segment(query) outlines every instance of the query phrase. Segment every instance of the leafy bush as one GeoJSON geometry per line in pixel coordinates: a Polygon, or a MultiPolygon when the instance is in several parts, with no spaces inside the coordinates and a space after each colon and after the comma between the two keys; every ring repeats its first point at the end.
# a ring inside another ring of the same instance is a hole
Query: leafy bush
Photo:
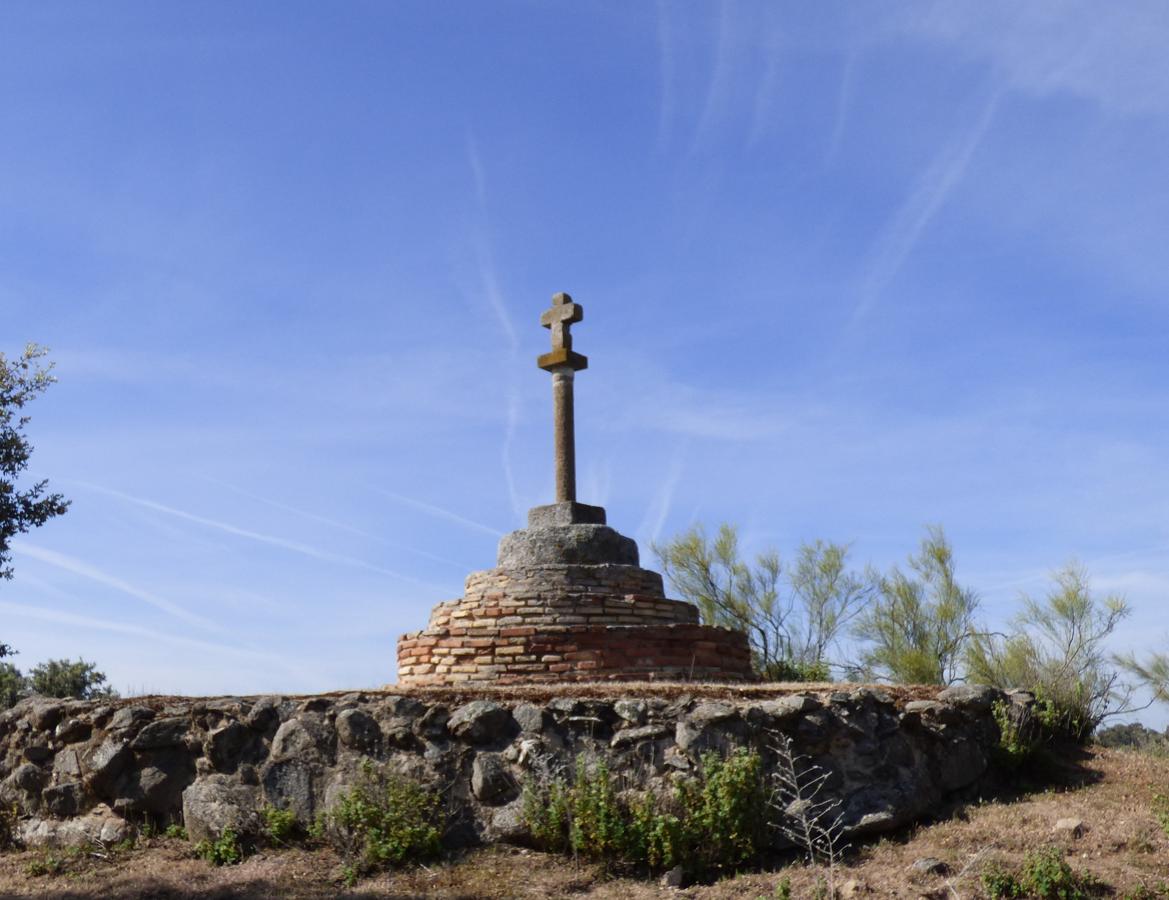
{"type": "Polygon", "coordinates": [[[166,828],[164,832],[164,836],[169,839],[182,840],[188,840],[187,832],[184,826],[178,823],[171,823],[166,828]]]}
{"type": "MultiPolygon", "coordinates": [[[[11,663],[0,662],[0,709],[9,708],[25,697],[34,694],[59,698],[89,699],[117,696],[116,692],[106,684],[106,676],[96,669],[95,664],[80,659],[75,662],[63,659],[48,661],[36,666],[26,675],[11,663]]],[[[11,655],[13,651],[5,645],[0,645],[0,656],[11,655]]]]}
{"type": "Polygon", "coordinates": [[[115,692],[106,684],[106,675],[96,669],[96,664],[80,659],[76,661],[61,659],[44,662],[33,667],[27,676],[28,686],[31,692],[45,696],[59,698],[89,699],[116,696],[115,692]]]}
{"type": "Polygon", "coordinates": [[[763,780],[762,760],[759,754],[740,749],[724,759],[711,752],[702,757],[702,778],[698,781],[683,781],[678,788],[678,802],[684,811],[685,831],[694,841],[690,852],[701,870],[738,867],[755,857],[767,839],[767,794],[763,780]]]}
{"type": "Polygon", "coordinates": [[[616,864],[660,871],[683,865],[690,874],[706,874],[716,870],[738,867],[756,857],[766,841],[768,828],[766,796],[760,755],[741,749],[724,759],[712,752],[703,756],[700,777],[679,782],[672,798],[660,798],[648,792],[632,800],[623,796],[603,760],[590,767],[584,757],[578,757],[575,778],[570,786],[557,779],[544,786],[526,783],[524,795],[524,819],[537,844],[551,851],[565,851],[616,864]]]}
{"type": "Polygon", "coordinates": [[[366,759],[357,784],[325,815],[320,831],[333,839],[345,858],[345,880],[352,884],[358,874],[388,865],[396,865],[433,858],[441,852],[441,810],[440,795],[407,778],[377,771],[366,759]]]}
{"type": "Polygon", "coordinates": [[[1011,872],[998,865],[990,866],[982,875],[982,886],[991,900],[1011,900],[1015,898],[1033,898],[1037,900],[1087,900],[1102,894],[1104,886],[1091,874],[1077,874],[1066,861],[1058,848],[1050,847],[1029,854],[1019,872],[1011,872]]]}
{"type": "Polygon", "coordinates": [[[1084,742],[1106,716],[1124,709],[1131,694],[1120,682],[1119,675],[1104,650],[1104,643],[1129,611],[1120,597],[1099,598],[1092,592],[1086,570],[1073,564],[1054,574],[1054,585],[1041,602],[1024,595],[1022,611],[1013,620],[1011,633],[1005,636],[976,635],[970,643],[966,656],[968,680],[1005,689],[1022,688],[1033,692],[1044,705],[1045,726],[1053,736],[1084,742]]]}
{"type": "Polygon", "coordinates": [[[700,525],[653,549],[678,596],[698,606],[703,623],[733,628],[748,635],[755,669],[767,681],[828,681],[830,665],[828,657],[840,634],[874,590],[871,574],[860,575],[847,569],[848,546],[818,541],[801,545],[794,563],[785,573],[778,554],[771,550],[758,555],[753,564],[741,557],[736,527],[723,523],[712,541],[700,525]]]}
{"type": "Polygon", "coordinates": [[[277,846],[287,845],[295,838],[299,829],[299,825],[296,815],[292,810],[282,809],[266,804],[261,810],[261,817],[264,823],[263,830],[264,835],[268,842],[277,846]]]}
{"type": "Polygon", "coordinates": [[[228,827],[214,840],[205,839],[197,843],[193,849],[194,854],[216,866],[233,865],[242,862],[245,855],[244,849],[237,834],[232,828],[228,827]]]}
{"type": "Polygon", "coordinates": [[[975,592],[956,583],[952,550],[941,527],[928,528],[919,554],[908,559],[912,577],[894,567],[889,575],[879,580],[877,600],[868,606],[856,621],[854,636],[867,645],[862,658],[862,672],[868,676],[877,676],[901,683],[951,684],[956,680],[966,646],[976,633],[974,618],[979,602],[975,592]]]}
{"type": "Polygon", "coordinates": [[[1122,723],[1099,730],[1093,736],[1094,742],[1105,747],[1128,750],[1159,757],[1169,757],[1169,734],[1155,731],[1139,723],[1122,723]]]}
{"type": "Polygon", "coordinates": [[[1052,703],[1037,696],[1033,705],[1027,707],[1006,701],[996,701],[992,706],[992,714],[1001,734],[997,748],[1000,763],[1008,770],[1018,770],[1026,767],[1034,762],[1046,744],[1059,733],[1059,717],[1052,703]]]}

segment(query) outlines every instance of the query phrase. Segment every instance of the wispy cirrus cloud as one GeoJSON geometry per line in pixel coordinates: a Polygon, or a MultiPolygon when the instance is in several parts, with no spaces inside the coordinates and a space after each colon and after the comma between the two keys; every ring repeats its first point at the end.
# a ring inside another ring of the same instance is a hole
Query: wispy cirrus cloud
{"type": "Polygon", "coordinates": [[[382,495],[433,517],[457,524],[465,528],[497,537],[502,537],[504,532],[468,518],[445,508],[376,487],[372,489],[382,495]]]}
{"type": "Polygon", "coordinates": [[[997,88],[985,103],[981,112],[967,131],[943,150],[918,180],[910,194],[877,238],[867,269],[859,289],[851,320],[853,327],[863,319],[911,255],[923,232],[962,180],[975,152],[991,125],[1002,94],[997,88]]]}
{"type": "Polygon", "coordinates": [[[208,476],[203,476],[206,481],[223,487],[241,496],[276,509],[291,513],[353,535],[427,559],[456,567],[463,571],[467,569],[466,565],[439,555],[395,541],[391,541],[381,536],[338,520],[269,498],[261,496],[219,479],[208,476]]]}
{"type": "Polygon", "coordinates": [[[319,549],[306,544],[236,526],[232,524],[201,516],[160,503],[112,489],[84,482],[71,482],[86,489],[113,497],[134,505],[252,541],[261,543],[325,562],[361,569],[389,576],[441,593],[442,588],[393,570],[372,564],[360,559],[319,549]]]}
{"type": "Polygon", "coordinates": [[[71,556],[21,541],[13,545],[13,550],[18,554],[103,585],[135,598],[187,623],[212,631],[223,633],[225,629],[213,622],[151,592],[143,589],[88,563],[71,556]]]}
{"type": "MultiPolygon", "coordinates": [[[[474,134],[468,133],[467,156],[477,199],[476,220],[471,232],[471,242],[475,255],[481,293],[507,339],[510,358],[514,362],[518,356],[520,344],[515,325],[500,285],[491,239],[490,216],[488,201],[487,176],[474,134]]],[[[517,487],[512,461],[512,446],[520,415],[520,394],[513,377],[507,381],[505,393],[506,408],[504,434],[500,449],[500,460],[510,503],[517,518],[523,517],[523,510],[517,487]]],[[[516,367],[510,364],[509,371],[514,372],[516,367]]]]}
{"type": "Polygon", "coordinates": [[[1038,96],[1062,93],[1088,98],[1108,110],[1128,115],[1169,115],[1169,56],[1164,49],[1169,42],[1169,18],[1159,0],[1135,0],[1111,7],[1103,16],[1098,4],[1081,0],[1063,3],[1017,3],[1006,0],[985,0],[977,5],[949,0],[932,4],[927,15],[905,14],[899,25],[905,34],[946,44],[950,52],[989,62],[1015,89],[1038,96]]]}
{"type": "Polygon", "coordinates": [[[681,452],[678,452],[671,461],[659,486],[653,497],[637,530],[637,534],[641,537],[643,545],[647,546],[657,542],[670,512],[674,496],[684,471],[684,466],[681,452]]]}

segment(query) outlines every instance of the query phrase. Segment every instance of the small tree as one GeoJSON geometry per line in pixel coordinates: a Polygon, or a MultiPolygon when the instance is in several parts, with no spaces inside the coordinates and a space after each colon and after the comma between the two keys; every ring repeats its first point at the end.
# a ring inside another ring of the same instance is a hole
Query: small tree
{"type": "Polygon", "coordinates": [[[47,481],[42,480],[23,491],[17,489],[17,479],[27,466],[33,448],[22,432],[30,417],[19,414],[23,407],[56,380],[51,376],[52,363],[42,366],[39,361],[46,355],[47,349],[34,344],[28,344],[20,358],[10,361],[0,352],[0,577],[12,578],[9,541],[13,536],[44,524],[49,519],[64,513],[70,504],[59,494],[47,494],[47,481]]]}
{"type": "Polygon", "coordinates": [[[27,687],[24,677],[17,667],[7,662],[0,662],[0,711],[7,709],[16,704],[25,694],[27,687]]]}
{"type": "Polygon", "coordinates": [[[1114,661],[1137,679],[1152,695],[1154,701],[1169,703],[1169,654],[1162,652],[1154,652],[1143,660],[1139,660],[1131,653],[1115,656],[1114,661]]]}
{"type": "Polygon", "coordinates": [[[97,670],[95,664],[79,658],[76,662],[65,659],[47,661],[36,666],[30,671],[27,680],[30,692],[56,698],[90,699],[115,696],[115,692],[107,684],[105,674],[97,670]]]}
{"type": "Polygon", "coordinates": [[[788,591],[780,593],[785,582],[779,554],[770,550],[758,555],[753,566],[741,558],[736,527],[723,523],[712,541],[699,525],[654,550],[676,594],[698,606],[703,623],[733,628],[748,634],[757,671],[767,680],[824,680],[830,675],[827,655],[841,631],[873,590],[871,581],[846,569],[848,546],[818,541],[800,546],[795,566],[785,580],[788,591]]]}
{"type": "Polygon", "coordinates": [[[1042,601],[1023,595],[1023,607],[1012,622],[1012,631],[1006,635],[977,634],[971,641],[965,658],[969,680],[1005,689],[1022,688],[1034,692],[1042,705],[1049,728],[1078,741],[1086,739],[1106,715],[1126,710],[1132,692],[1120,682],[1119,674],[1104,650],[1104,643],[1130,611],[1122,598],[1114,596],[1099,598],[1092,593],[1086,569],[1072,562],[1052,575],[1054,584],[1042,601]]]}
{"type": "Polygon", "coordinates": [[[862,656],[862,670],[864,674],[903,683],[951,684],[957,679],[965,646],[975,633],[974,617],[979,603],[976,592],[958,585],[955,579],[952,550],[940,526],[929,526],[918,556],[910,556],[908,562],[914,576],[906,574],[896,567],[879,581],[877,598],[858,618],[854,633],[856,638],[867,645],[862,656]]]}

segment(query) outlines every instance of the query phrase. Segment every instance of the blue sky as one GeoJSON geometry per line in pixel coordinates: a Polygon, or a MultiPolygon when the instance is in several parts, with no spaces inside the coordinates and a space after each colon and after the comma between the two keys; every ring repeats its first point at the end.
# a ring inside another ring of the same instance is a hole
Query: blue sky
{"type": "Polygon", "coordinates": [[[496,541],[552,494],[549,382],[534,364],[549,335],[537,322],[553,291],[570,291],[587,312],[575,342],[592,366],[577,379],[579,494],[647,548],[693,523],[739,522],[750,551],[818,538],[852,542],[855,563],[886,567],[915,549],[927,522],[945,525],[963,581],[980,590],[988,620],[1001,625],[1023,591],[1042,592],[1049,571],[1077,557],[1102,591],[1123,592],[1135,610],[1115,646],[1162,647],[1169,632],[1169,445],[1165,229],[1169,214],[1169,12],[1162,3],[541,3],[281,3],[5,3],[0,11],[0,299],[5,353],[33,340],[52,347],[60,382],[31,408],[34,469],[74,500],[69,514],[16,543],[16,579],[0,585],[1,638],[22,650],[18,662],[82,654],[97,661],[121,691],[225,692],[311,691],[391,682],[396,635],[422,626],[433,603],[460,595],[465,573],[493,565],[496,541]]]}

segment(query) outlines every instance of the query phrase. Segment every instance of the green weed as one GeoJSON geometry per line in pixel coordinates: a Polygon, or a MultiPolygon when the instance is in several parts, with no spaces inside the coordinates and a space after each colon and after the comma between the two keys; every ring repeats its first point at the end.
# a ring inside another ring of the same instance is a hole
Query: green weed
{"type": "Polygon", "coordinates": [[[205,839],[197,843],[193,849],[194,854],[216,866],[233,865],[241,863],[245,855],[244,849],[237,834],[232,828],[228,827],[214,840],[205,839]]]}
{"type": "Polygon", "coordinates": [[[287,846],[294,840],[299,830],[299,825],[296,815],[292,810],[282,809],[266,804],[261,810],[261,817],[263,821],[263,833],[268,842],[275,846],[287,846]]]}
{"type": "Polygon", "coordinates": [[[524,785],[524,819],[536,843],[548,851],[572,853],[616,864],[660,871],[683,865],[691,875],[738,867],[754,858],[766,841],[768,820],[760,755],[740,749],[724,759],[714,752],[703,756],[700,777],[678,783],[672,798],[661,798],[648,793],[631,800],[626,797],[602,760],[591,767],[580,756],[571,786],[556,778],[543,786],[529,782],[524,785]]]}
{"type": "Polygon", "coordinates": [[[992,900],[1013,900],[1017,898],[1034,898],[1038,900],[1084,900],[1101,895],[1105,887],[1091,874],[1077,874],[1066,861],[1060,848],[1050,847],[1029,854],[1019,872],[1012,872],[996,864],[982,873],[982,887],[992,900]]]}
{"type": "Polygon", "coordinates": [[[433,858],[441,852],[441,812],[440,795],[409,779],[375,771],[371,763],[367,761],[356,785],[339,800],[320,825],[320,832],[332,837],[345,858],[344,880],[351,884],[361,873],[389,865],[394,866],[433,858]]]}

